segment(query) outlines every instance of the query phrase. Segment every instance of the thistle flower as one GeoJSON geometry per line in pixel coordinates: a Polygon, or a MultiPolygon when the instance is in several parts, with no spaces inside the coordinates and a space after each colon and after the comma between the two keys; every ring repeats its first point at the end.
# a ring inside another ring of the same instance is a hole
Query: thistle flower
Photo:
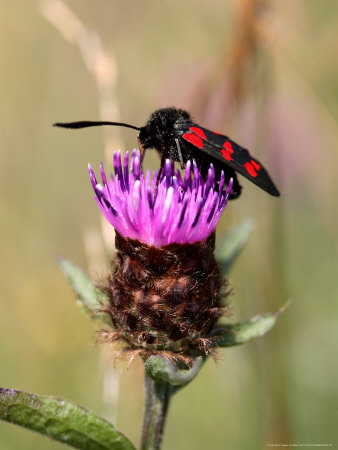
{"type": "Polygon", "coordinates": [[[108,182],[101,162],[100,166],[102,185],[98,183],[93,170],[89,165],[90,178],[96,195],[95,199],[103,214],[116,230],[116,246],[117,256],[112,274],[108,278],[104,287],[110,301],[103,309],[110,315],[115,331],[105,336],[112,340],[124,339],[130,349],[142,349],[149,352],[162,350],[189,354],[195,350],[208,352],[208,335],[217,319],[226,313],[226,307],[221,302],[222,275],[214,257],[215,236],[214,231],[218,221],[227,204],[232,185],[232,179],[224,193],[225,180],[223,171],[217,186],[213,165],[209,169],[206,182],[201,176],[195,163],[187,162],[184,177],[174,167],[174,162],[167,160],[156,187],[158,173],[154,173],[152,179],[148,170],[145,177],[140,165],[140,153],[134,150],[131,157],[131,168],[129,172],[129,156],[127,152],[122,168],[120,152],[114,152],[114,173],[108,182]]]}
{"type": "Polygon", "coordinates": [[[140,155],[138,151],[134,151],[131,159],[131,172],[128,174],[129,162],[129,156],[127,151],[122,170],[120,152],[114,152],[114,160],[115,178],[111,174],[111,180],[107,181],[102,162],[100,166],[103,187],[98,183],[90,164],[89,171],[91,180],[96,196],[96,200],[102,212],[118,233],[124,237],[138,240],[146,244],[158,247],[174,243],[192,243],[205,240],[214,230],[219,219],[227,204],[232,183],[223,194],[224,180],[224,173],[222,172],[218,190],[215,189],[215,171],[211,164],[206,183],[199,172],[196,163],[188,161],[183,180],[179,171],[174,171],[174,162],[167,160],[158,187],[155,198],[155,188],[157,177],[155,172],[151,182],[149,170],[145,178],[140,168],[140,155]],[[192,167],[194,176],[192,180],[191,173],[192,167]]]}

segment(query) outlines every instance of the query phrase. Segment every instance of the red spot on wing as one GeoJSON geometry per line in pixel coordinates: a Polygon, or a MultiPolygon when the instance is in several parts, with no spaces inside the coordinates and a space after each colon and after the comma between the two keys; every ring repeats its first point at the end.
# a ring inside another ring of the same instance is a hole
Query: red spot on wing
{"type": "Polygon", "coordinates": [[[194,145],[195,146],[201,149],[203,148],[203,143],[201,138],[195,134],[191,133],[186,133],[181,137],[187,141],[194,145]]]}
{"type": "Polygon", "coordinates": [[[250,176],[251,175],[252,177],[256,177],[257,175],[257,173],[253,164],[251,163],[253,162],[248,162],[244,164],[244,167],[250,176]]]}
{"type": "Polygon", "coordinates": [[[205,140],[206,140],[206,138],[205,134],[203,130],[197,127],[190,127],[189,129],[199,136],[200,137],[205,140]]]}
{"type": "Polygon", "coordinates": [[[224,149],[221,150],[222,155],[226,160],[231,161],[232,159],[231,155],[234,151],[230,142],[229,141],[225,141],[223,145],[224,149]]]}
{"type": "Polygon", "coordinates": [[[223,147],[231,153],[233,153],[233,150],[231,142],[227,141],[225,141],[223,145],[223,147]]]}
{"type": "Polygon", "coordinates": [[[231,161],[232,160],[231,153],[229,150],[223,149],[221,151],[222,155],[224,158],[225,159],[229,161],[231,161]]]}
{"type": "Polygon", "coordinates": [[[257,171],[259,171],[261,167],[260,164],[259,165],[256,161],[252,160],[250,161],[252,165],[255,169],[257,171]]]}

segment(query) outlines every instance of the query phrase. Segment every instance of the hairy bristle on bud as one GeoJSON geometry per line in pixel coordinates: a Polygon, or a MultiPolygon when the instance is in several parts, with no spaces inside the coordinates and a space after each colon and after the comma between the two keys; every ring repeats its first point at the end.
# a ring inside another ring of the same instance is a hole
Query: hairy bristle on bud
{"type": "Polygon", "coordinates": [[[215,235],[211,234],[206,241],[200,241],[193,244],[171,244],[159,248],[126,238],[117,233],[116,238],[117,255],[113,272],[109,277],[103,289],[108,295],[111,302],[103,309],[110,314],[114,327],[118,333],[114,338],[123,336],[124,341],[128,341],[128,347],[136,349],[160,350],[189,353],[191,351],[198,350],[203,353],[208,353],[209,349],[207,335],[217,319],[226,313],[226,306],[221,304],[220,289],[223,283],[222,276],[214,257],[215,235]]]}

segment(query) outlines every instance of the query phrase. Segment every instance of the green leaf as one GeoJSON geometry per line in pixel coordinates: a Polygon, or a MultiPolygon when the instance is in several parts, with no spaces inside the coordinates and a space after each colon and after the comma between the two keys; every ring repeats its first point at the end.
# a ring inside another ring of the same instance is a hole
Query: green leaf
{"type": "Polygon", "coordinates": [[[290,302],[289,300],[277,313],[268,313],[256,316],[247,321],[240,322],[236,324],[225,325],[217,328],[212,332],[213,345],[216,347],[225,347],[238,345],[249,341],[257,337],[262,336],[270,330],[275,324],[279,315],[289,306],[290,302]]]}
{"type": "Polygon", "coordinates": [[[216,259],[221,263],[223,274],[228,274],[235,260],[243,248],[247,241],[253,229],[253,220],[247,220],[230,230],[224,237],[217,242],[215,253],[216,259]]]}
{"type": "Polygon", "coordinates": [[[60,442],[75,448],[90,450],[130,450],[135,448],[131,442],[110,423],[93,412],[72,402],[52,396],[48,396],[38,395],[16,390],[0,388],[0,419],[24,427],[60,442]]]}
{"type": "Polygon", "coordinates": [[[92,319],[99,320],[111,326],[111,322],[108,316],[105,314],[96,312],[101,307],[101,302],[108,301],[107,296],[100,290],[96,286],[93,280],[75,264],[68,260],[62,257],[59,257],[59,263],[62,270],[68,279],[71,285],[78,297],[78,304],[83,311],[92,319]]]}
{"type": "Polygon", "coordinates": [[[162,356],[150,356],[145,363],[145,370],[149,377],[158,382],[166,382],[172,385],[177,386],[182,386],[190,382],[198,373],[203,364],[204,360],[201,356],[196,358],[190,368],[184,364],[186,368],[182,369],[178,362],[176,366],[173,362],[162,356]]]}

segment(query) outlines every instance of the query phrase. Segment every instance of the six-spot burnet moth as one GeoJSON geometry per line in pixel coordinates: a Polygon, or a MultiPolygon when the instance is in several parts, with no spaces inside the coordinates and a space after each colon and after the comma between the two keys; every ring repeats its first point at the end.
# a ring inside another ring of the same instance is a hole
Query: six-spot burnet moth
{"type": "Polygon", "coordinates": [[[147,149],[155,149],[162,155],[161,162],[162,169],[167,158],[180,162],[182,169],[188,159],[195,160],[203,176],[206,176],[211,162],[215,168],[216,180],[224,170],[226,181],[233,177],[234,183],[229,198],[237,198],[241,192],[241,187],[237,179],[235,172],[239,173],[265,191],[274,196],[280,195],[266,170],[259,161],[252,157],[248,151],[224,135],[209,130],[194,123],[189,112],[172,107],[157,110],[151,114],[145,126],[139,127],[124,123],[104,121],[85,121],[66,123],[56,123],[55,126],[75,129],[103,125],[110,125],[128,127],[139,131],[138,142],[142,159],[147,149]]]}

